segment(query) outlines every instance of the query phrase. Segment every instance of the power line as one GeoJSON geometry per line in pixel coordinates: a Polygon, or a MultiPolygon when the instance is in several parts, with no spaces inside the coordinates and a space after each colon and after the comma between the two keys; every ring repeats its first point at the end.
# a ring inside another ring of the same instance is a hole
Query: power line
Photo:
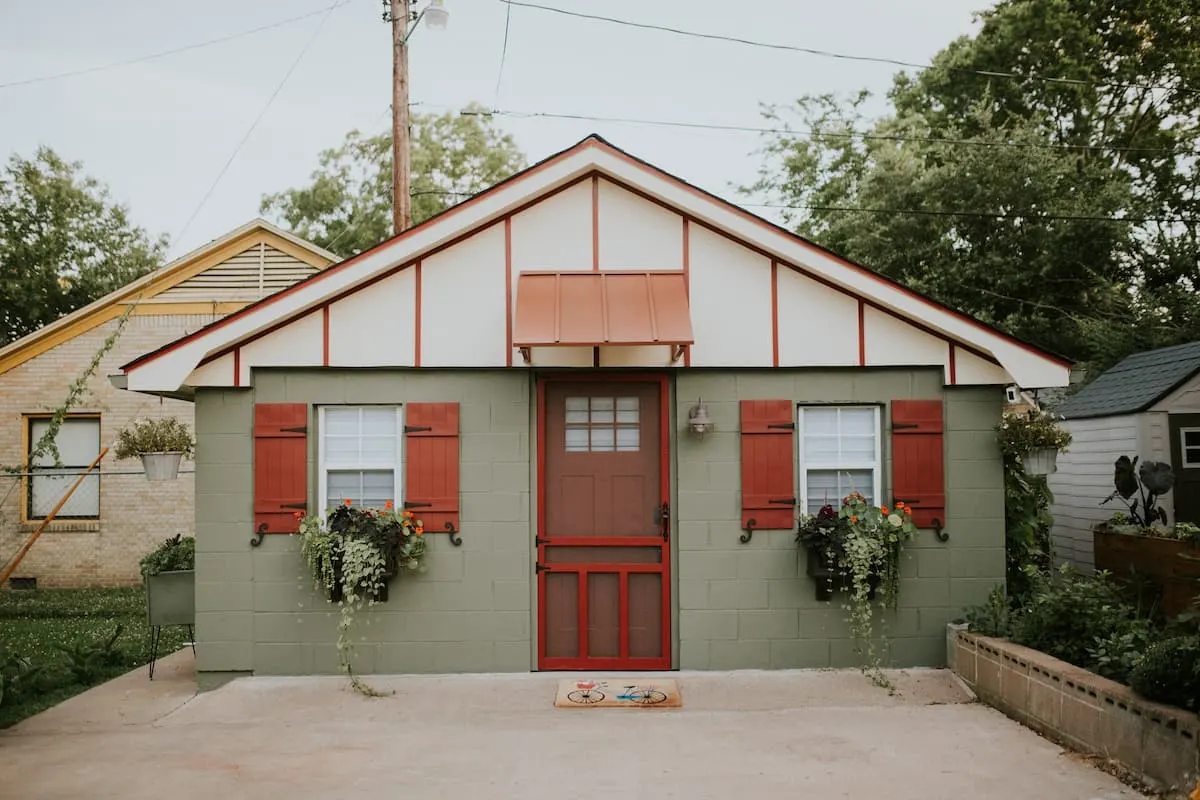
{"type": "Polygon", "coordinates": [[[1200,93],[1198,90],[1163,85],[1107,83],[1060,77],[1033,75],[1022,75],[1017,73],[933,65],[890,58],[849,54],[813,48],[765,42],[720,34],[707,33],[580,12],[518,0],[498,0],[506,5],[530,8],[576,18],[609,23],[634,28],[657,31],[695,38],[733,43],[768,49],[796,52],[822,57],[853,61],[879,63],[922,70],[942,70],[991,78],[1002,78],[1023,81],[1036,81],[1077,86],[1086,86],[1124,89],[1128,88],[1173,91],[1178,90],[1188,93],[1200,93]]]}
{"type": "Polygon", "coordinates": [[[939,144],[1001,148],[1067,150],[1079,151],[1102,150],[1108,152],[1146,152],[1178,155],[1182,152],[1168,148],[1139,148],[1059,143],[1042,143],[936,137],[926,137],[868,133],[859,131],[836,131],[813,128],[778,128],[652,119],[546,112],[526,112],[511,110],[494,109],[489,112],[460,112],[467,116],[489,114],[521,119],[540,118],[598,122],[734,132],[760,133],[806,136],[812,138],[839,138],[872,141],[917,142],[939,144]]]}
{"type": "Polygon", "coordinates": [[[236,146],[204,196],[173,241],[179,242],[185,233],[207,202],[241,150],[262,120],[316,39],[335,9],[346,4],[349,0],[343,0],[324,9],[324,15],[268,99],[259,113],[236,146]]]}
{"type": "Polygon", "coordinates": [[[509,33],[512,5],[506,6],[505,24],[502,49],[495,88],[493,105],[498,105],[499,94],[501,86],[501,82],[506,56],[509,33]]]}
{"type": "Polygon", "coordinates": [[[1027,222],[1058,221],[1100,221],[1122,223],[1160,222],[1190,225],[1200,224],[1200,220],[1180,217],[1118,217],[1098,215],[1080,215],[1043,213],[960,211],[843,206],[796,204],[742,203],[743,206],[775,209],[796,210],[810,210],[832,212],[853,212],[877,214],[899,214],[940,217],[961,217],[1009,220],[1027,222]]]}
{"type": "Polygon", "coordinates": [[[10,82],[0,83],[0,89],[45,82],[97,72],[157,59],[226,42],[281,27],[328,12],[352,0],[340,0],[332,5],[303,14],[228,35],[116,62],[10,82]]]}

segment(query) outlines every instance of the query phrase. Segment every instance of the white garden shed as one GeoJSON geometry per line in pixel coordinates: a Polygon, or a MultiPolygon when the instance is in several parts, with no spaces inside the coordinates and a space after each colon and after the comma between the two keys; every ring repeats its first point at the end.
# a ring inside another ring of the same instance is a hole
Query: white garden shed
{"type": "Polygon", "coordinates": [[[1069,451],[1059,456],[1057,471],[1049,476],[1049,486],[1054,495],[1052,540],[1058,558],[1090,569],[1093,565],[1092,527],[1123,508],[1119,503],[1100,504],[1113,490],[1113,463],[1121,455],[1171,463],[1176,475],[1176,488],[1161,500],[1170,524],[1179,521],[1200,523],[1200,341],[1131,355],[1064,402],[1055,411],[1064,418],[1063,426],[1074,436],[1069,451]]]}

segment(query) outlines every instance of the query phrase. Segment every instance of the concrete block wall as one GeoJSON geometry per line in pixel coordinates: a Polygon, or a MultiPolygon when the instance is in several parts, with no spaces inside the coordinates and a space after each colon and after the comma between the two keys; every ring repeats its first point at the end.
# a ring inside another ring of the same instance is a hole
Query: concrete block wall
{"type": "MultiPolygon", "coordinates": [[[[178,480],[151,484],[142,476],[140,461],[116,461],[111,453],[101,464],[99,521],[53,521],[23,560],[15,575],[37,578],[39,587],[115,586],[139,583],[139,559],[167,536],[194,533],[192,462],[183,462],[178,480]]],[[[189,425],[193,422],[193,404],[116,390],[108,380],[125,362],[214,321],[218,315],[133,315],[112,350],[105,356],[88,386],[89,393],[72,412],[101,415],[101,447],[112,444],[121,428],[135,417],[176,416],[189,425]]],[[[50,412],[64,401],[71,383],[77,379],[118,323],[114,319],[57,346],[0,375],[0,466],[23,464],[24,415],[50,412]]],[[[0,563],[9,560],[39,523],[21,518],[21,500],[25,487],[23,478],[0,475],[0,563]]]]}
{"type": "MultiPolygon", "coordinates": [[[[337,610],[314,589],[295,536],[267,536],[260,548],[249,547],[252,524],[252,417],[254,402],[303,402],[311,404],[355,404],[454,401],[460,402],[462,547],[453,547],[446,536],[430,533],[426,574],[400,576],[391,583],[388,602],[361,616],[358,631],[368,639],[357,646],[358,669],[365,673],[528,671],[533,667],[532,542],[530,505],[531,441],[530,376],[523,372],[480,371],[268,370],[254,372],[252,389],[203,389],[196,394],[197,424],[201,440],[197,458],[197,670],[208,675],[249,671],[264,674],[334,673],[339,669],[336,642],[337,610]]],[[[316,496],[316,414],[311,412],[309,430],[309,497],[316,496]]]]}
{"type": "MultiPolygon", "coordinates": [[[[680,669],[844,667],[859,664],[838,594],[829,602],[816,601],[814,580],[806,575],[806,554],[796,546],[794,530],[756,530],[750,543],[740,544],[740,469],[739,400],[788,398],[797,403],[887,404],[896,399],[944,399],[948,543],[938,542],[932,531],[922,531],[903,556],[898,610],[885,613],[894,665],[943,665],[945,656],[945,625],[966,607],[983,601],[993,586],[1005,580],[1003,470],[993,431],[1003,405],[1000,387],[943,387],[941,369],[926,370],[806,370],[739,372],[680,371],[675,387],[676,419],[686,420],[688,409],[702,396],[716,423],[716,431],[701,441],[681,433],[677,438],[676,557],[680,669]]],[[[891,495],[890,413],[886,407],[882,414],[884,499],[891,495]]]]}

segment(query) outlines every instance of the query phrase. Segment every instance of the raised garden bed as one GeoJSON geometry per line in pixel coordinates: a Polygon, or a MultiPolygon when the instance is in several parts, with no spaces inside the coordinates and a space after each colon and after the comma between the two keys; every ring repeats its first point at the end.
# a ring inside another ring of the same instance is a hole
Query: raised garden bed
{"type": "Polygon", "coordinates": [[[1117,763],[1146,782],[1182,796],[1194,788],[1200,775],[1200,718],[1193,712],[1144,700],[1127,687],[1040,652],[1003,640],[970,633],[958,626],[948,628],[948,662],[953,671],[967,683],[980,700],[1058,742],[1079,751],[1097,755],[1117,763]]]}
{"type": "Polygon", "coordinates": [[[1116,582],[1159,595],[1163,614],[1169,618],[1183,613],[1200,592],[1200,547],[1195,542],[1144,535],[1111,532],[1100,526],[1093,533],[1095,569],[1109,572],[1116,582]]]}

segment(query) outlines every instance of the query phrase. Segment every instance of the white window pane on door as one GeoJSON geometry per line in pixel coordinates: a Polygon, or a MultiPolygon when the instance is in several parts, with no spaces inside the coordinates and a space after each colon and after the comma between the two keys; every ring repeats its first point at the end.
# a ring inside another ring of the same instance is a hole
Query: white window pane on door
{"type": "Polygon", "coordinates": [[[805,434],[836,435],[838,431],[838,408],[806,408],[804,411],[803,426],[805,434]]]}
{"type": "MultiPolygon", "coordinates": [[[[49,514],[79,477],[79,469],[67,470],[53,470],[57,474],[47,475],[37,475],[32,477],[30,515],[35,518],[43,518],[49,514]]],[[[99,500],[100,476],[93,473],[86,476],[57,513],[56,517],[65,518],[88,518],[95,519],[99,517],[99,500]]]]}
{"type": "Polygon", "coordinates": [[[587,452],[589,449],[589,432],[587,427],[577,427],[575,428],[567,428],[565,432],[565,448],[567,452],[587,452]]]}
{"type": "Polygon", "coordinates": [[[875,436],[875,422],[876,414],[874,408],[841,408],[840,413],[840,433],[844,436],[875,436]]]}
{"type": "Polygon", "coordinates": [[[838,458],[838,440],[837,436],[809,434],[806,430],[804,438],[804,460],[820,463],[836,463],[838,458]]]}
{"type": "Polygon", "coordinates": [[[1184,449],[1184,463],[1188,466],[1200,466],[1200,447],[1190,447],[1184,449]]]}
{"type": "Polygon", "coordinates": [[[633,452],[639,450],[640,438],[639,427],[631,426],[617,428],[617,450],[624,452],[633,452]]]}
{"type": "Polygon", "coordinates": [[[355,504],[370,508],[384,508],[389,501],[395,502],[395,496],[393,470],[371,470],[362,472],[362,501],[355,504]]]}
{"type": "MultiPolygon", "coordinates": [[[[100,420],[95,418],[87,419],[65,419],[54,439],[59,452],[59,459],[62,464],[72,466],[89,466],[99,453],[100,420]]],[[[49,420],[34,420],[31,425],[29,448],[34,448],[48,430],[49,420]]],[[[45,453],[33,461],[33,466],[53,466],[55,462],[53,453],[45,453]]]]}
{"type": "Polygon", "coordinates": [[[588,398],[584,397],[568,397],[565,402],[566,420],[567,424],[585,424],[589,421],[588,402],[588,398]]]}
{"type": "Polygon", "coordinates": [[[618,423],[635,424],[639,422],[639,399],[636,397],[623,397],[617,399],[616,404],[617,413],[616,418],[618,423]]]}
{"type": "Polygon", "coordinates": [[[397,433],[397,415],[395,407],[367,407],[362,409],[363,433],[364,437],[390,437],[394,439],[397,433]]]}
{"type": "Polygon", "coordinates": [[[591,431],[591,450],[594,452],[612,452],[615,448],[615,444],[614,429],[605,427],[607,428],[593,428],[591,431]]]}
{"type": "Polygon", "coordinates": [[[324,416],[325,433],[332,436],[357,436],[360,431],[360,416],[358,408],[325,407],[324,416]]]}
{"type": "Polygon", "coordinates": [[[875,458],[876,441],[874,436],[843,436],[841,440],[841,448],[840,459],[841,463],[854,462],[873,462],[875,458]]]}
{"type": "Polygon", "coordinates": [[[610,397],[594,397],[590,399],[591,407],[591,422],[595,424],[611,424],[614,419],[614,398],[610,397]]]}
{"type": "Polygon", "coordinates": [[[1189,448],[1196,447],[1200,447],[1200,430],[1185,430],[1183,433],[1184,445],[1189,448]]]}

